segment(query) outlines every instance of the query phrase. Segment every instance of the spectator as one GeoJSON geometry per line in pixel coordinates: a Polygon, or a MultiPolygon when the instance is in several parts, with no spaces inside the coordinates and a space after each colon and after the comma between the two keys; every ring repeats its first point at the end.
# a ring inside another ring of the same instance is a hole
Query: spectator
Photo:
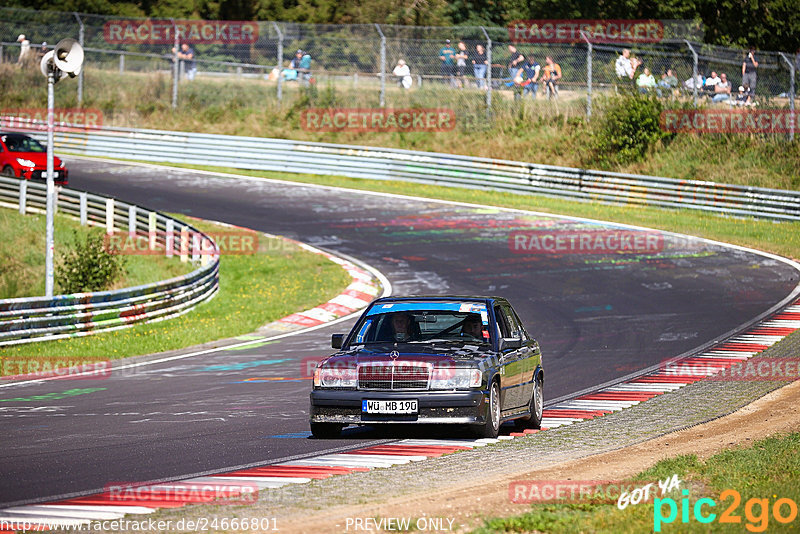
{"type": "Polygon", "coordinates": [[[715,93],[712,98],[712,102],[721,102],[729,100],[731,95],[732,85],[728,79],[726,74],[722,72],[720,82],[714,86],[714,91],[715,93]]]}
{"type": "Polygon", "coordinates": [[[308,51],[298,50],[295,55],[293,62],[294,63],[289,65],[298,72],[298,78],[305,87],[309,86],[312,80],[311,67],[311,63],[312,59],[308,51]]]}
{"type": "Polygon", "coordinates": [[[516,47],[513,45],[508,45],[508,49],[510,54],[510,60],[509,58],[508,68],[511,80],[514,81],[517,77],[518,72],[521,68],[521,65],[525,58],[521,53],[517,51],[516,47]]]}
{"type": "Polygon", "coordinates": [[[17,63],[21,65],[27,62],[30,58],[30,42],[24,34],[20,34],[17,40],[20,44],[20,52],[19,57],[17,63]]]}
{"type": "Polygon", "coordinates": [[[403,59],[399,59],[397,64],[393,70],[393,75],[398,77],[398,85],[405,89],[410,89],[412,85],[412,78],[410,74],[410,69],[406,63],[403,59]]]}
{"type": "Polygon", "coordinates": [[[540,71],[541,68],[532,55],[529,55],[522,67],[525,75],[526,80],[522,84],[524,88],[522,97],[531,92],[533,99],[537,98],[539,81],[540,71]]]}
{"type": "Polygon", "coordinates": [[[184,64],[183,65],[187,80],[192,81],[196,74],[196,70],[195,51],[186,43],[182,43],[180,50],[176,50],[173,46],[172,52],[177,55],[177,59],[184,64]]]}
{"type": "Polygon", "coordinates": [[[544,84],[548,98],[558,98],[558,83],[562,76],[561,66],[554,62],[551,56],[546,56],[545,60],[546,64],[543,70],[543,74],[542,81],[544,84]]]}
{"type": "Polygon", "coordinates": [[[696,78],[691,78],[691,77],[684,82],[684,87],[688,90],[692,90],[696,87],[701,91],[704,84],[704,78],[701,72],[698,72],[696,78]]]}
{"type": "Polygon", "coordinates": [[[755,49],[751,47],[745,59],[742,64],[742,85],[749,88],[751,95],[755,93],[757,78],[757,70],[759,63],[755,57],[755,49]]]}
{"type": "Polygon", "coordinates": [[[454,85],[455,63],[455,57],[456,51],[451,47],[449,38],[445,42],[445,46],[440,49],[439,54],[439,58],[442,62],[441,69],[441,73],[444,82],[447,79],[452,87],[454,85]]]}
{"type": "Polygon", "coordinates": [[[483,45],[479,44],[476,47],[476,52],[472,61],[474,74],[478,88],[486,88],[485,80],[488,66],[488,58],[483,45]]]}
{"type": "Polygon", "coordinates": [[[657,88],[656,81],[649,68],[645,67],[643,71],[639,76],[636,81],[637,88],[641,94],[646,94],[653,90],[657,88]]]}
{"type": "Polygon", "coordinates": [[[625,48],[615,62],[615,70],[616,74],[619,79],[626,79],[633,80],[637,68],[641,65],[641,61],[636,58],[632,60],[630,58],[630,50],[625,48]]]}
{"type": "Polygon", "coordinates": [[[712,71],[710,77],[706,78],[702,87],[703,91],[709,96],[713,96],[715,93],[715,88],[718,83],[720,83],[720,79],[716,72],[712,71]]]}
{"type": "Polygon", "coordinates": [[[462,40],[457,45],[458,49],[455,55],[457,74],[458,87],[464,87],[464,76],[466,72],[469,56],[466,45],[462,40]]]}
{"type": "Polygon", "coordinates": [[[748,86],[740,86],[734,104],[740,106],[746,106],[754,105],[752,101],[752,96],[748,86]]]}
{"type": "Polygon", "coordinates": [[[666,73],[662,74],[662,78],[658,83],[659,88],[666,90],[669,92],[675,92],[678,86],[678,81],[672,69],[668,69],[666,73]]]}

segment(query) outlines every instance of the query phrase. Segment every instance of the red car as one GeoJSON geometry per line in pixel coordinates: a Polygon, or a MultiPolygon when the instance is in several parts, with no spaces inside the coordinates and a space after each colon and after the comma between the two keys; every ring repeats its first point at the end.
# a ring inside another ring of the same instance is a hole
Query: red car
{"type": "MultiPolygon", "coordinates": [[[[46,148],[36,140],[29,136],[21,133],[0,132],[0,172],[1,176],[15,177],[27,179],[46,180],[47,160],[46,148]]],[[[68,185],[68,172],[62,160],[54,156],[54,182],[60,185],[68,185]]]]}

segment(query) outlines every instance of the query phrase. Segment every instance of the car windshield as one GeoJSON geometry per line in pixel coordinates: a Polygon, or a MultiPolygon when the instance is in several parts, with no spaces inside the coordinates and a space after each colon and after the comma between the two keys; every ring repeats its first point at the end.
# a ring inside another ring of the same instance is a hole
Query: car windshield
{"type": "Polygon", "coordinates": [[[379,303],[373,306],[356,326],[350,344],[367,344],[400,342],[409,343],[422,343],[434,341],[449,341],[473,344],[490,343],[490,337],[486,305],[482,303],[468,302],[426,302],[399,302],[379,303]]]}
{"type": "Polygon", "coordinates": [[[7,134],[0,137],[7,148],[11,152],[35,152],[42,153],[46,151],[44,147],[36,140],[26,135],[11,134],[7,134]]]}

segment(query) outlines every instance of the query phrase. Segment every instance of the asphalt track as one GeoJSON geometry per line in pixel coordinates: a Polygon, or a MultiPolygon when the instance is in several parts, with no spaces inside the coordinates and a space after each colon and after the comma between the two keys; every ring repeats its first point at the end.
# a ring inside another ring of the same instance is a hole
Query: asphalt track
{"type": "MultiPolygon", "coordinates": [[[[494,294],[508,297],[542,347],[546,374],[545,399],[569,394],[656,364],[700,346],[753,319],[786,297],[798,283],[798,271],[775,259],[698,240],[663,237],[659,248],[632,255],[514,253],[509,246],[509,233],[520,230],[548,232],[598,230],[598,225],[561,218],[267,181],[237,180],[195,172],[69,158],[71,187],[106,194],[152,208],[221,221],[286,236],[358,258],[384,272],[397,294],[494,294]]],[[[156,480],[256,463],[268,463],[340,447],[351,447],[395,435],[353,429],[337,440],[315,440],[308,437],[307,413],[309,381],[302,378],[303,359],[328,353],[330,333],[346,331],[350,323],[330,326],[263,345],[145,366],[101,380],[56,381],[0,388],[0,478],[0,505],[98,489],[113,483],[156,480]]]]}

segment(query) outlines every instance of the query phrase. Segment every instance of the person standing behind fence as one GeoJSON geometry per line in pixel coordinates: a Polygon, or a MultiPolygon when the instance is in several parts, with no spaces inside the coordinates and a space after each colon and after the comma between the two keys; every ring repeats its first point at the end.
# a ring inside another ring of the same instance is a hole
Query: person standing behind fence
{"type": "Polygon", "coordinates": [[[479,89],[486,88],[486,84],[485,80],[488,66],[488,58],[483,45],[478,44],[472,60],[474,75],[476,79],[477,86],[479,89]]]}
{"type": "Polygon", "coordinates": [[[458,49],[455,55],[456,63],[458,85],[463,88],[465,85],[465,81],[464,77],[466,72],[469,56],[466,45],[462,40],[458,44],[458,49]]]}
{"type": "Polygon", "coordinates": [[[619,80],[629,83],[634,80],[635,73],[638,67],[642,64],[637,58],[630,59],[630,49],[624,49],[621,54],[617,59],[615,63],[615,72],[619,80]]]}
{"type": "Polygon", "coordinates": [[[454,85],[455,63],[455,58],[456,52],[450,44],[450,39],[446,39],[445,46],[440,49],[439,54],[439,58],[442,62],[441,67],[441,72],[442,80],[445,84],[449,82],[452,87],[454,85]]]}
{"type": "Polygon", "coordinates": [[[757,70],[759,63],[755,57],[755,49],[751,47],[742,64],[742,85],[748,87],[749,87],[751,95],[755,94],[757,78],[757,70]]]}
{"type": "Polygon", "coordinates": [[[534,100],[537,96],[538,92],[539,78],[541,66],[536,61],[533,56],[529,54],[526,61],[522,66],[526,79],[523,83],[524,90],[523,91],[523,98],[526,93],[531,93],[534,100]]]}
{"type": "Polygon", "coordinates": [[[548,98],[558,98],[558,83],[562,76],[561,66],[554,62],[551,56],[546,56],[546,64],[543,70],[543,75],[542,80],[544,83],[548,98]]]}
{"type": "Polygon", "coordinates": [[[397,64],[393,70],[393,75],[398,77],[398,85],[405,89],[410,89],[412,85],[412,78],[410,74],[410,68],[403,59],[399,59],[397,64]]]}
{"type": "Polygon", "coordinates": [[[17,42],[20,43],[20,51],[18,60],[17,64],[21,65],[27,62],[30,56],[30,42],[23,33],[18,36],[17,42]]]}
{"type": "Polygon", "coordinates": [[[510,57],[508,65],[509,74],[512,81],[514,81],[518,73],[525,58],[521,53],[517,51],[516,47],[513,45],[508,45],[508,49],[510,54],[510,57]]]}
{"type": "Polygon", "coordinates": [[[172,52],[177,55],[177,59],[183,63],[187,81],[191,81],[195,78],[196,72],[195,51],[187,43],[183,43],[179,52],[173,46],[172,52]]]}

